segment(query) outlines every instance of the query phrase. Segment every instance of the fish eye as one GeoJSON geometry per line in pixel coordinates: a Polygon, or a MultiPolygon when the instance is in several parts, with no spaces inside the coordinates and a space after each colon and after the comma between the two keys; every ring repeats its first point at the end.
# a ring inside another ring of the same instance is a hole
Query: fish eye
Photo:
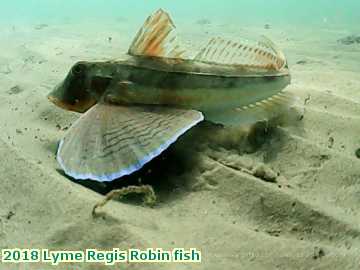
{"type": "Polygon", "coordinates": [[[85,65],[80,63],[76,64],[72,69],[72,73],[75,75],[80,75],[84,73],[85,69],[85,65]]]}

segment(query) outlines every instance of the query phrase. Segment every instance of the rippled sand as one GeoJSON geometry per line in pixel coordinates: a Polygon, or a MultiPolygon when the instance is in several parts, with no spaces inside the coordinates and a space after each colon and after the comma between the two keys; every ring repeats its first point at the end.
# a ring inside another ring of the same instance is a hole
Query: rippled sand
{"type": "MultiPolygon", "coordinates": [[[[247,151],[233,142],[234,147],[192,140],[193,145],[202,145],[187,153],[188,142],[177,144],[152,165],[155,172],[150,179],[159,197],[159,203],[153,208],[141,206],[141,199],[136,197],[122,202],[111,202],[102,209],[100,218],[91,218],[92,206],[103,196],[93,190],[105,192],[109,189],[95,184],[79,185],[62,175],[55,158],[57,143],[78,115],[74,113],[63,111],[47,101],[46,95],[65,75],[72,64],[78,60],[107,59],[119,58],[125,52],[138,26],[122,20],[116,24],[85,25],[0,26],[0,85],[0,180],[0,247],[33,247],[55,249],[95,249],[160,247],[167,249],[178,247],[194,247],[202,251],[202,264],[130,265],[129,269],[337,269],[357,269],[359,265],[360,231],[360,159],[354,154],[360,146],[360,45],[342,45],[336,41],[350,34],[345,29],[336,31],[292,28],[287,26],[248,29],[253,32],[267,34],[284,50],[288,57],[293,80],[288,89],[299,97],[296,106],[300,116],[287,125],[265,134],[257,148],[247,151]],[[268,182],[247,172],[262,162],[277,175],[274,181],[268,182]],[[165,173],[162,166],[169,167],[165,173]]],[[[212,35],[236,36],[241,34],[235,25],[213,25],[209,22],[180,27],[184,38],[196,43],[200,39],[205,40],[212,35]]],[[[99,266],[82,264],[76,269],[103,269],[99,266]]],[[[39,269],[40,265],[28,265],[29,269],[39,269]]],[[[47,265],[41,265],[42,269],[54,269],[47,265]]],[[[0,269],[9,269],[4,265],[0,265],[0,269]]],[[[57,269],[66,269],[64,264],[57,269]]]]}

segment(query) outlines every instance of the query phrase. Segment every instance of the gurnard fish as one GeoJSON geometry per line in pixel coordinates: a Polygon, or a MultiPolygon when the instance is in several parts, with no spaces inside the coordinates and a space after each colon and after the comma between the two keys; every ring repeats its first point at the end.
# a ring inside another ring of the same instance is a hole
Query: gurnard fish
{"type": "Polygon", "coordinates": [[[256,110],[266,113],[286,100],[286,93],[282,92],[290,82],[290,74],[285,56],[271,41],[264,37],[257,41],[242,40],[235,42],[219,38],[212,38],[205,46],[192,56],[183,48],[178,40],[173,22],[167,13],[160,9],[147,19],[133,41],[127,54],[122,60],[99,62],[79,62],[74,65],[64,80],[47,97],[59,107],[69,110],[84,113],[72,126],[58,145],[57,160],[66,174],[76,179],[90,179],[98,181],[110,181],[135,172],[166,149],[183,134],[203,120],[228,126],[239,125],[250,115],[256,115],[256,110]]]}

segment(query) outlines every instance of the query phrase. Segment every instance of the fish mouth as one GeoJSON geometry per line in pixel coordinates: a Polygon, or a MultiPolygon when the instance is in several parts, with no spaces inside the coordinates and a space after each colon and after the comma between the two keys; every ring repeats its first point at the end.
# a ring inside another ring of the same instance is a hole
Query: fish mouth
{"type": "Polygon", "coordinates": [[[68,110],[73,110],[72,106],[69,104],[63,101],[65,99],[61,98],[63,95],[63,90],[62,83],[61,83],[54,88],[52,92],[49,93],[47,97],[49,101],[50,101],[57,106],[63,109],[68,110]]]}
{"type": "Polygon", "coordinates": [[[96,100],[92,98],[88,98],[83,100],[79,100],[75,99],[74,102],[69,102],[65,99],[63,97],[64,95],[62,90],[63,90],[61,83],[60,85],[56,86],[54,90],[47,95],[48,100],[57,106],[63,109],[80,113],[86,112],[89,108],[96,104],[97,102],[96,100]]]}
{"type": "Polygon", "coordinates": [[[47,97],[49,101],[50,101],[57,106],[63,109],[80,113],[84,113],[85,112],[91,107],[97,103],[96,100],[91,99],[86,101],[80,102],[82,101],[78,101],[74,104],[68,104],[70,103],[65,102],[51,94],[50,93],[47,97]]]}
{"type": "Polygon", "coordinates": [[[72,110],[74,109],[73,106],[70,105],[62,101],[58,98],[57,98],[51,94],[50,93],[47,97],[49,101],[50,101],[57,106],[63,109],[68,110],[72,110]]]}

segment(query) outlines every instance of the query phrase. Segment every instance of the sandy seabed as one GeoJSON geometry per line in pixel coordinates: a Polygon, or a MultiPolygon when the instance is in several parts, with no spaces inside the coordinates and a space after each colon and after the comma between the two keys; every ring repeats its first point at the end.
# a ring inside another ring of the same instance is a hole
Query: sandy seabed
{"type": "MultiPolygon", "coordinates": [[[[72,64],[79,60],[110,59],[121,58],[136,31],[136,26],[121,19],[115,24],[105,23],[101,27],[95,24],[33,25],[1,25],[0,30],[0,180],[0,248],[19,247],[75,250],[96,249],[160,247],[168,250],[176,247],[195,248],[202,251],[202,264],[135,264],[107,267],[97,264],[60,265],[55,268],[45,264],[13,265],[0,264],[1,269],[224,269],[358,269],[360,265],[360,160],[355,153],[360,146],[360,45],[344,45],[336,41],[350,34],[346,30],[312,29],[286,27],[256,28],[248,30],[266,34],[286,52],[292,76],[292,83],[287,89],[299,97],[296,106],[303,116],[291,125],[277,128],[256,151],[245,153],[237,148],[206,148],[197,153],[196,165],[191,170],[179,171],[168,177],[152,179],[160,202],[153,208],[142,206],[137,198],[123,202],[112,201],[101,209],[102,215],[96,219],[91,216],[92,208],[103,196],[88,187],[73,182],[62,174],[55,159],[56,145],[79,114],[64,111],[47,101],[46,94],[62,80],[72,64]],[[243,167],[250,168],[261,162],[278,174],[276,181],[268,182],[245,172],[243,167]]],[[[214,25],[209,22],[180,27],[184,39],[195,43],[194,38],[205,40],[213,35],[229,37],[241,34],[234,25],[214,25]]]]}

